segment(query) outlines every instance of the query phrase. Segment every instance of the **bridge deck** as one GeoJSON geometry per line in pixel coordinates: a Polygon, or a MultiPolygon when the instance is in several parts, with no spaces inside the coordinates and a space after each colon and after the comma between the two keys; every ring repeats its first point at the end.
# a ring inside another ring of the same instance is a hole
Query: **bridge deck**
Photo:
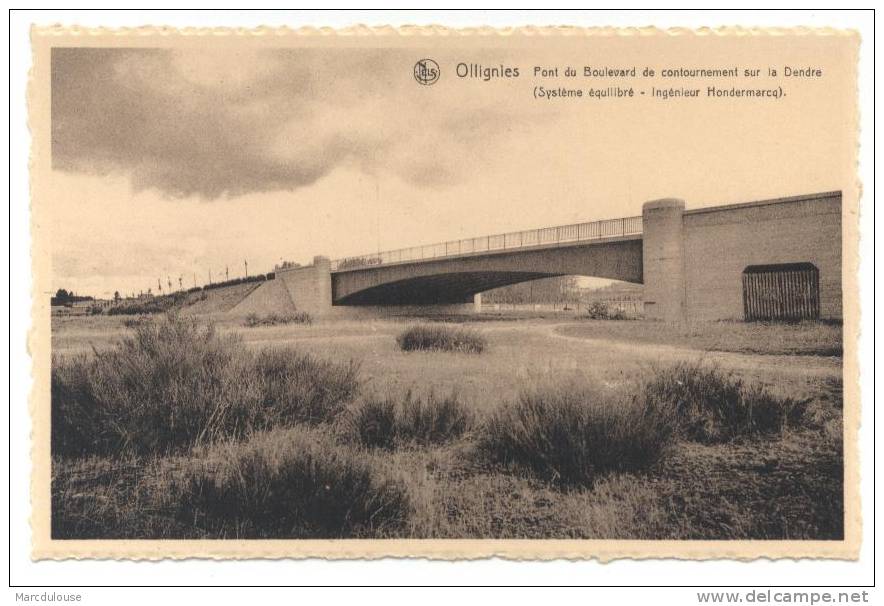
{"type": "Polygon", "coordinates": [[[429,245],[386,251],[374,254],[344,258],[332,261],[332,272],[338,272],[373,268],[378,266],[453,258],[491,252],[514,251],[544,246],[569,245],[580,242],[636,235],[642,234],[642,216],[630,217],[551,227],[450,241],[429,245]]]}

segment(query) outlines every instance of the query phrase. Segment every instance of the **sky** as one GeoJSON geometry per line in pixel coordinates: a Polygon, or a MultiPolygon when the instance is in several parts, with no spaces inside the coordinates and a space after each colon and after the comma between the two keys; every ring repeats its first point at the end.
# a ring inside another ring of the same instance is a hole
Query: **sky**
{"type": "Polygon", "coordinates": [[[855,152],[850,74],[843,70],[845,44],[773,37],[753,42],[754,55],[724,39],[649,41],[611,37],[574,50],[468,47],[445,43],[436,48],[254,48],[246,44],[207,44],[194,48],[54,48],[51,57],[51,216],[53,287],[101,297],[155,288],[158,278],[190,286],[228,275],[264,273],[283,260],[307,263],[319,253],[333,258],[453,239],[638,214],[644,201],[662,197],[683,197],[688,208],[843,189],[855,152]],[[768,64],[823,65],[825,79],[786,81],[787,96],[780,101],[688,100],[535,100],[533,86],[571,84],[561,79],[539,80],[532,76],[533,65],[764,65],[768,64]],[[488,81],[456,78],[453,67],[459,62],[520,67],[520,78],[488,81]],[[413,79],[413,63],[430,53],[443,70],[438,83],[423,87],[413,79]]]}

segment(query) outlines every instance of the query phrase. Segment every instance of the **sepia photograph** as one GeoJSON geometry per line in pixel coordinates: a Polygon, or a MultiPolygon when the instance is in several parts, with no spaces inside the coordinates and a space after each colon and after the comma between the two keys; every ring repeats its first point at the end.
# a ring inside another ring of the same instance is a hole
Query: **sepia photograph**
{"type": "Polygon", "coordinates": [[[33,531],[36,557],[139,557],[328,555],[474,557],[495,554],[523,557],[680,556],[857,557],[859,525],[855,439],[859,405],[856,370],[858,229],[856,33],[842,30],[698,31],[583,29],[488,31],[409,30],[184,32],[147,30],[116,33],[47,27],[33,29],[34,62],[30,87],[34,256],[33,531]]]}

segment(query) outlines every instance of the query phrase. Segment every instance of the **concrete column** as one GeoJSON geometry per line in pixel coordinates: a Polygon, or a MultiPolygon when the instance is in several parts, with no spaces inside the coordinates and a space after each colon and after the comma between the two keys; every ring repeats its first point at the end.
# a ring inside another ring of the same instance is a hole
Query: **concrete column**
{"type": "Polygon", "coordinates": [[[325,256],[315,256],[313,260],[313,265],[315,276],[315,314],[320,316],[330,314],[332,310],[331,262],[329,258],[325,256]]]}
{"type": "Polygon", "coordinates": [[[473,304],[474,308],[473,311],[479,314],[482,310],[482,293],[476,293],[473,298],[473,304]]]}
{"type": "Polygon", "coordinates": [[[673,322],[685,320],[684,234],[683,219],[685,205],[683,200],[675,199],[661,199],[647,202],[643,206],[643,262],[644,306],[646,318],[673,322]]]}

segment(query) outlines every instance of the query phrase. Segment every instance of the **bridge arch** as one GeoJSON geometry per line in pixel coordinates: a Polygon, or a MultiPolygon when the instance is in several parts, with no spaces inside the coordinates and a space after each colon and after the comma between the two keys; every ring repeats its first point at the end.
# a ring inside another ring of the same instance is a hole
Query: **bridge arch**
{"type": "Polygon", "coordinates": [[[334,305],[418,305],[460,303],[471,301],[473,295],[495,288],[537,279],[567,275],[577,275],[606,278],[638,283],[642,283],[642,242],[640,237],[621,237],[602,241],[584,242],[568,246],[549,247],[530,250],[506,251],[430,261],[413,262],[332,272],[332,300],[334,305]]]}

